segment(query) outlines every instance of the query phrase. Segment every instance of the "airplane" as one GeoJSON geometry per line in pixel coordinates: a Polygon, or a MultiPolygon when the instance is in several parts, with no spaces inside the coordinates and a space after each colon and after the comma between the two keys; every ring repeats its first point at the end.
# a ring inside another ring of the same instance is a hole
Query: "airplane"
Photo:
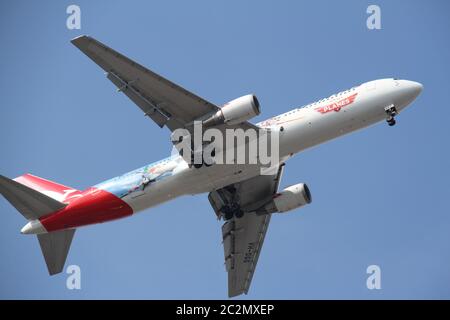
{"type": "Polygon", "coordinates": [[[167,158],[98,184],[84,190],[79,190],[26,173],[12,180],[0,175],[0,193],[29,221],[21,230],[21,234],[36,234],[50,275],[62,272],[76,228],[126,217],[184,195],[208,194],[208,198],[217,218],[223,220],[222,232],[225,266],[228,276],[228,296],[232,297],[248,293],[253,276],[272,214],[287,212],[307,205],[312,202],[311,192],[304,182],[280,190],[279,186],[287,159],[304,150],[385,120],[389,126],[395,125],[397,115],[413,102],[423,89],[422,84],[413,81],[391,78],[370,81],[285,113],[255,124],[247,121],[260,114],[260,104],[255,95],[251,94],[234,100],[220,107],[190,92],[135,62],[91,37],[83,35],[70,41],[104,70],[108,79],[152,120],[160,127],[167,127],[172,133],[179,129],[184,129],[191,133],[193,122],[199,122],[222,132],[228,129],[256,129],[265,132],[277,132],[279,139],[279,160],[268,174],[262,174],[261,165],[237,164],[190,164],[179,151],[167,158]]]}

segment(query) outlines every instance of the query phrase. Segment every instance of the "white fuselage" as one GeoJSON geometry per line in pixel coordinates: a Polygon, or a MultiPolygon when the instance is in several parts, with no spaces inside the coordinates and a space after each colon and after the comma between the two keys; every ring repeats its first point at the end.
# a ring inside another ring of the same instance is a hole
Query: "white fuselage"
{"type": "MultiPolygon", "coordinates": [[[[398,113],[411,103],[420,92],[423,87],[418,83],[406,80],[384,79],[369,82],[321,100],[300,108],[295,109],[257,124],[257,126],[279,130],[279,148],[280,162],[284,162],[294,154],[340,136],[385,120],[387,116],[385,107],[393,105],[398,113]]],[[[179,156],[173,156],[144,168],[159,170],[163,172],[167,169],[171,170],[171,175],[156,181],[143,188],[120,197],[129,204],[135,212],[154,206],[182,195],[209,192],[237,182],[251,178],[260,174],[260,167],[253,165],[220,165],[204,166],[200,168],[189,167],[185,161],[179,156]]],[[[127,179],[125,175],[100,184],[96,187],[108,190],[108,186],[116,183],[121,179],[127,179]]]]}

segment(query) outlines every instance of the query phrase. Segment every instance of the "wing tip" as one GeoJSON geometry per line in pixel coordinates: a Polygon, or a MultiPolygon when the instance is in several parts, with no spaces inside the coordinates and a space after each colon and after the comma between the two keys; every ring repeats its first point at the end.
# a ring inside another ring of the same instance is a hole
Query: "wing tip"
{"type": "Polygon", "coordinates": [[[90,41],[91,37],[87,35],[80,35],[70,40],[71,43],[79,48],[82,47],[88,43],[90,41]]]}
{"type": "Polygon", "coordinates": [[[249,294],[245,291],[240,291],[238,292],[229,292],[228,295],[229,298],[233,298],[244,294],[246,295],[249,294]]]}

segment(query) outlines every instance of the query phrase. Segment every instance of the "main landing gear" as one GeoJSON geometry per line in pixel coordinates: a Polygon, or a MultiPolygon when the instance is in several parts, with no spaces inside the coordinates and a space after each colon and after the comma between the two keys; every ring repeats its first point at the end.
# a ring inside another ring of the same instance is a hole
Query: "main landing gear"
{"type": "Polygon", "coordinates": [[[385,111],[387,116],[386,120],[389,126],[394,126],[396,123],[395,117],[398,113],[394,105],[392,104],[384,108],[385,111]]]}
{"type": "Polygon", "coordinates": [[[221,212],[225,215],[223,216],[225,220],[229,220],[233,218],[234,215],[237,218],[242,218],[244,214],[244,212],[240,209],[238,205],[224,205],[226,206],[222,207],[221,212]]]}
{"type": "Polygon", "coordinates": [[[214,160],[215,154],[215,149],[211,152],[210,156],[209,161],[205,161],[205,157],[203,153],[202,152],[201,158],[202,156],[202,162],[200,163],[196,163],[195,160],[195,156],[194,152],[191,152],[191,164],[193,164],[194,168],[198,169],[204,166],[208,167],[215,163],[214,162],[210,160],[214,160]]]}

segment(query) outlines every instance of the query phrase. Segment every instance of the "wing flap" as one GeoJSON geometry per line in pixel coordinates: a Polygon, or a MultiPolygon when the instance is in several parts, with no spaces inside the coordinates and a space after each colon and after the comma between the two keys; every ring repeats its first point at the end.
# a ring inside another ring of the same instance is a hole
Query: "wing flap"
{"type": "Polygon", "coordinates": [[[107,78],[122,92],[131,100],[143,111],[145,115],[150,117],[158,126],[162,127],[170,120],[171,116],[156,106],[154,102],[151,101],[151,98],[147,97],[131,84],[129,83],[133,81],[128,81],[124,80],[112,72],[108,72],[107,78]]]}
{"type": "Polygon", "coordinates": [[[230,297],[236,296],[243,293],[247,294],[258,260],[268,226],[271,218],[271,214],[261,215],[257,215],[254,213],[247,213],[241,218],[226,222],[223,227],[223,234],[225,261],[226,268],[228,272],[228,293],[230,297]]]}

